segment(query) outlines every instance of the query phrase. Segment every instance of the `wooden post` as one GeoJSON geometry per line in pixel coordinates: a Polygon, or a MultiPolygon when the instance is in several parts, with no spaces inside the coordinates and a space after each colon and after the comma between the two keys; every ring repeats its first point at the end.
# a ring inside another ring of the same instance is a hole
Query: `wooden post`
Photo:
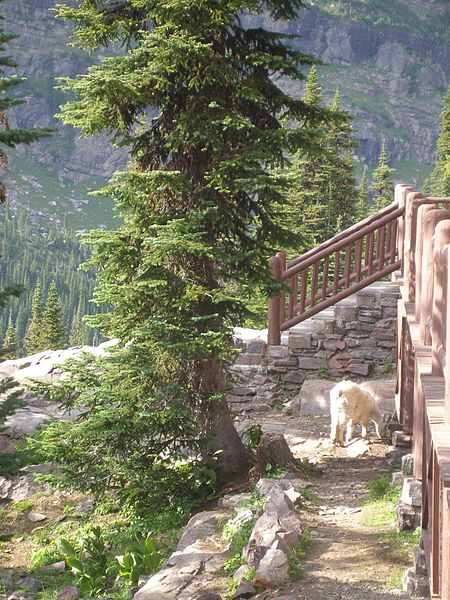
{"type": "Polygon", "coordinates": [[[441,220],[437,225],[435,231],[433,249],[433,272],[434,272],[432,320],[431,334],[432,340],[432,375],[437,376],[443,376],[443,372],[439,355],[446,346],[446,316],[447,294],[447,264],[445,258],[442,253],[445,246],[450,244],[450,219],[448,220],[441,220]]]}
{"type": "MultiPolygon", "coordinates": [[[[431,240],[434,230],[431,232],[425,230],[425,223],[428,212],[436,209],[435,205],[431,204],[422,204],[417,207],[416,228],[416,234],[414,258],[415,286],[414,296],[415,304],[415,314],[416,320],[420,323],[423,302],[422,285],[422,262],[424,250],[427,244],[431,244],[431,240]]],[[[429,277],[432,275],[428,272],[429,277]]]]}
{"type": "Polygon", "coordinates": [[[414,260],[416,244],[416,230],[417,208],[417,203],[425,198],[421,194],[416,192],[411,192],[407,194],[405,209],[405,231],[403,248],[404,252],[403,262],[404,266],[404,284],[407,291],[408,301],[413,302],[415,295],[415,260],[414,260]]]}
{"type": "MultiPolygon", "coordinates": [[[[280,296],[280,326],[286,319],[286,309],[285,292],[283,289],[280,296]]],[[[280,251],[276,254],[280,258],[281,264],[281,272],[286,271],[286,251],[280,251]]],[[[281,276],[280,279],[281,282],[281,276]]]]}
{"type": "MultiPolygon", "coordinates": [[[[398,218],[397,239],[398,256],[403,260],[404,252],[405,221],[405,213],[398,218]]],[[[414,191],[411,187],[401,184],[395,185],[395,200],[398,204],[399,208],[400,207],[406,208],[406,202],[407,194],[414,191]]],[[[404,272],[404,266],[402,263],[402,272],[404,272]]]]}
{"type": "MultiPolygon", "coordinates": [[[[445,364],[445,398],[444,421],[446,425],[450,425],[450,361],[448,355],[445,364]]],[[[445,343],[446,349],[450,349],[450,302],[447,302],[445,320],[446,318],[446,332],[445,343]]],[[[447,264],[446,268],[447,272],[447,276],[446,297],[449,298],[450,288],[450,261],[449,259],[450,245],[447,245],[443,251],[447,253],[447,264]]]]}
{"type": "Polygon", "coordinates": [[[431,345],[432,341],[431,336],[431,324],[433,305],[433,296],[436,283],[433,278],[434,270],[434,254],[433,250],[434,246],[436,228],[439,223],[449,218],[450,214],[447,209],[436,209],[424,213],[423,224],[423,246],[422,251],[420,309],[420,335],[422,340],[425,345],[431,345]]]}
{"type": "Polygon", "coordinates": [[[443,513],[442,532],[442,587],[441,594],[442,600],[450,600],[450,489],[445,486],[443,490],[443,504],[442,509],[443,513]]]}
{"type": "MultiPolygon", "coordinates": [[[[277,295],[269,298],[268,307],[268,346],[278,346],[281,342],[281,334],[280,330],[281,324],[281,296],[279,292],[277,295]]],[[[269,268],[272,276],[275,281],[281,283],[282,269],[282,263],[279,255],[269,258],[269,268]]]]}

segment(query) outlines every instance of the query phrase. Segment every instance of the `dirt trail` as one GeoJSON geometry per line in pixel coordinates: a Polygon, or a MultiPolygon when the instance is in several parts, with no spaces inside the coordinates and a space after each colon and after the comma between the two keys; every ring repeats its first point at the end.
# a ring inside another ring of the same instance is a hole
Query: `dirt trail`
{"type": "Polygon", "coordinates": [[[310,416],[287,416],[281,413],[253,415],[250,420],[261,424],[264,431],[279,431],[285,435],[295,456],[299,458],[314,458],[322,474],[312,479],[313,484],[311,489],[315,497],[302,514],[302,520],[309,525],[312,536],[312,545],[306,556],[304,577],[301,581],[289,583],[279,589],[264,593],[260,598],[276,598],[283,594],[302,600],[405,600],[409,598],[401,590],[387,589],[389,580],[412,563],[412,558],[393,557],[379,537],[384,528],[367,526],[362,521],[364,502],[367,498],[368,482],[383,474],[389,469],[392,458],[386,457],[389,447],[377,439],[370,443],[366,455],[356,458],[349,458],[346,449],[333,447],[328,439],[329,419],[328,415],[310,416]]]}

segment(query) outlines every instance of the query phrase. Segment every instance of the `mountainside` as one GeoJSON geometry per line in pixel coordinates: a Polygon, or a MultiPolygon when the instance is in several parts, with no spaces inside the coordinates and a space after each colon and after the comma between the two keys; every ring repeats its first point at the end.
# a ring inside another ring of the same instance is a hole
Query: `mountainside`
{"type": "MultiPolygon", "coordinates": [[[[447,2],[410,0],[315,0],[311,7],[301,13],[298,20],[284,24],[283,30],[300,36],[295,42],[300,48],[322,59],[328,66],[320,67],[320,76],[327,98],[340,84],[344,106],[356,116],[356,128],[360,146],[357,151],[357,161],[375,166],[381,142],[384,137],[397,170],[395,179],[419,182],[429,173],[439,122],[439,117],[450,71],[449,8],[447,2]]],[[[53,117],[65,95],[54,89],[55,78],[84,72],[98,57],[68,46],[70,26],[56,19],[50,10],[55,0],[23,0],[16,2],[6,0],[2,5],[6,28],[21,35],[10,44],[10,52],[19,64],[18,73],[29,78],[17,93],[30,97],[28,103],[16,109],[15,118],[23,126],[56,126],[59,130],[53,137],[21,152],[21,157],[13,165],[10,173],[13,204],[16,197],[39,197],[39,210],[49,214],[57,221],[63,212],[75,228],[110,221],[109,203],[87,197],[87,191],[102,183],[92,178],[106,177],[126,163],[123,149],[112,149],[103,138],[80,139],[72,129],[64,127],[53,117]]],[[[272,25],[266,16],[246,19],[249,26],[272,25]]],[[[293,94],[300,94],[302,90],[292,89],[293,94]]]]}

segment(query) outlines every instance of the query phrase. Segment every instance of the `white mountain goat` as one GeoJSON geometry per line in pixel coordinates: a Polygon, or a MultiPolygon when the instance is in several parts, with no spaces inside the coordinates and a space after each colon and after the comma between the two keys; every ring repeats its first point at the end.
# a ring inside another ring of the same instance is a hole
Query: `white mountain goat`
{"type": "Polygon", "coordinates": [[[344,442],[344,429],[346,426],[346,443],[350,441],[353,435],[354,425],[357,422],[361,423],[362,433],[362,438],[367,438],[367,428],[370,421],[374,421],[377,435],[380,438],[385,435],[388,422],[388,417],[381,412],[372,393],[364,389],[352,381],[344,380],[334,386],[330,391],[331,441],[342,446],[344,442]]]}

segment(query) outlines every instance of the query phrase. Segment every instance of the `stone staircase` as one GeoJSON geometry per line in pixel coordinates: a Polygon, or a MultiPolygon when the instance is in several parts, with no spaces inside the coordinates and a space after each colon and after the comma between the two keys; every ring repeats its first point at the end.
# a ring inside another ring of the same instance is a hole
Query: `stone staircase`
{"type": "Polygon", "coordinates": [[[277,405],[283,404],[299,392],[301,386],[306,379],[320,378],[334,380],[346,378],[365,379],[379,375],[386,375],[394,369],[396,359],[397,337],[396,319],[399,290],[398,284],[394,281],[375,283],[294,327],[283,334],[280,346],[266,346],[267,331],[237,330],[236,343],[242,350],[235,363],[228,368],[230,392],[227,399],[232,409],[237,411],[268,410],[277,405]]]}

